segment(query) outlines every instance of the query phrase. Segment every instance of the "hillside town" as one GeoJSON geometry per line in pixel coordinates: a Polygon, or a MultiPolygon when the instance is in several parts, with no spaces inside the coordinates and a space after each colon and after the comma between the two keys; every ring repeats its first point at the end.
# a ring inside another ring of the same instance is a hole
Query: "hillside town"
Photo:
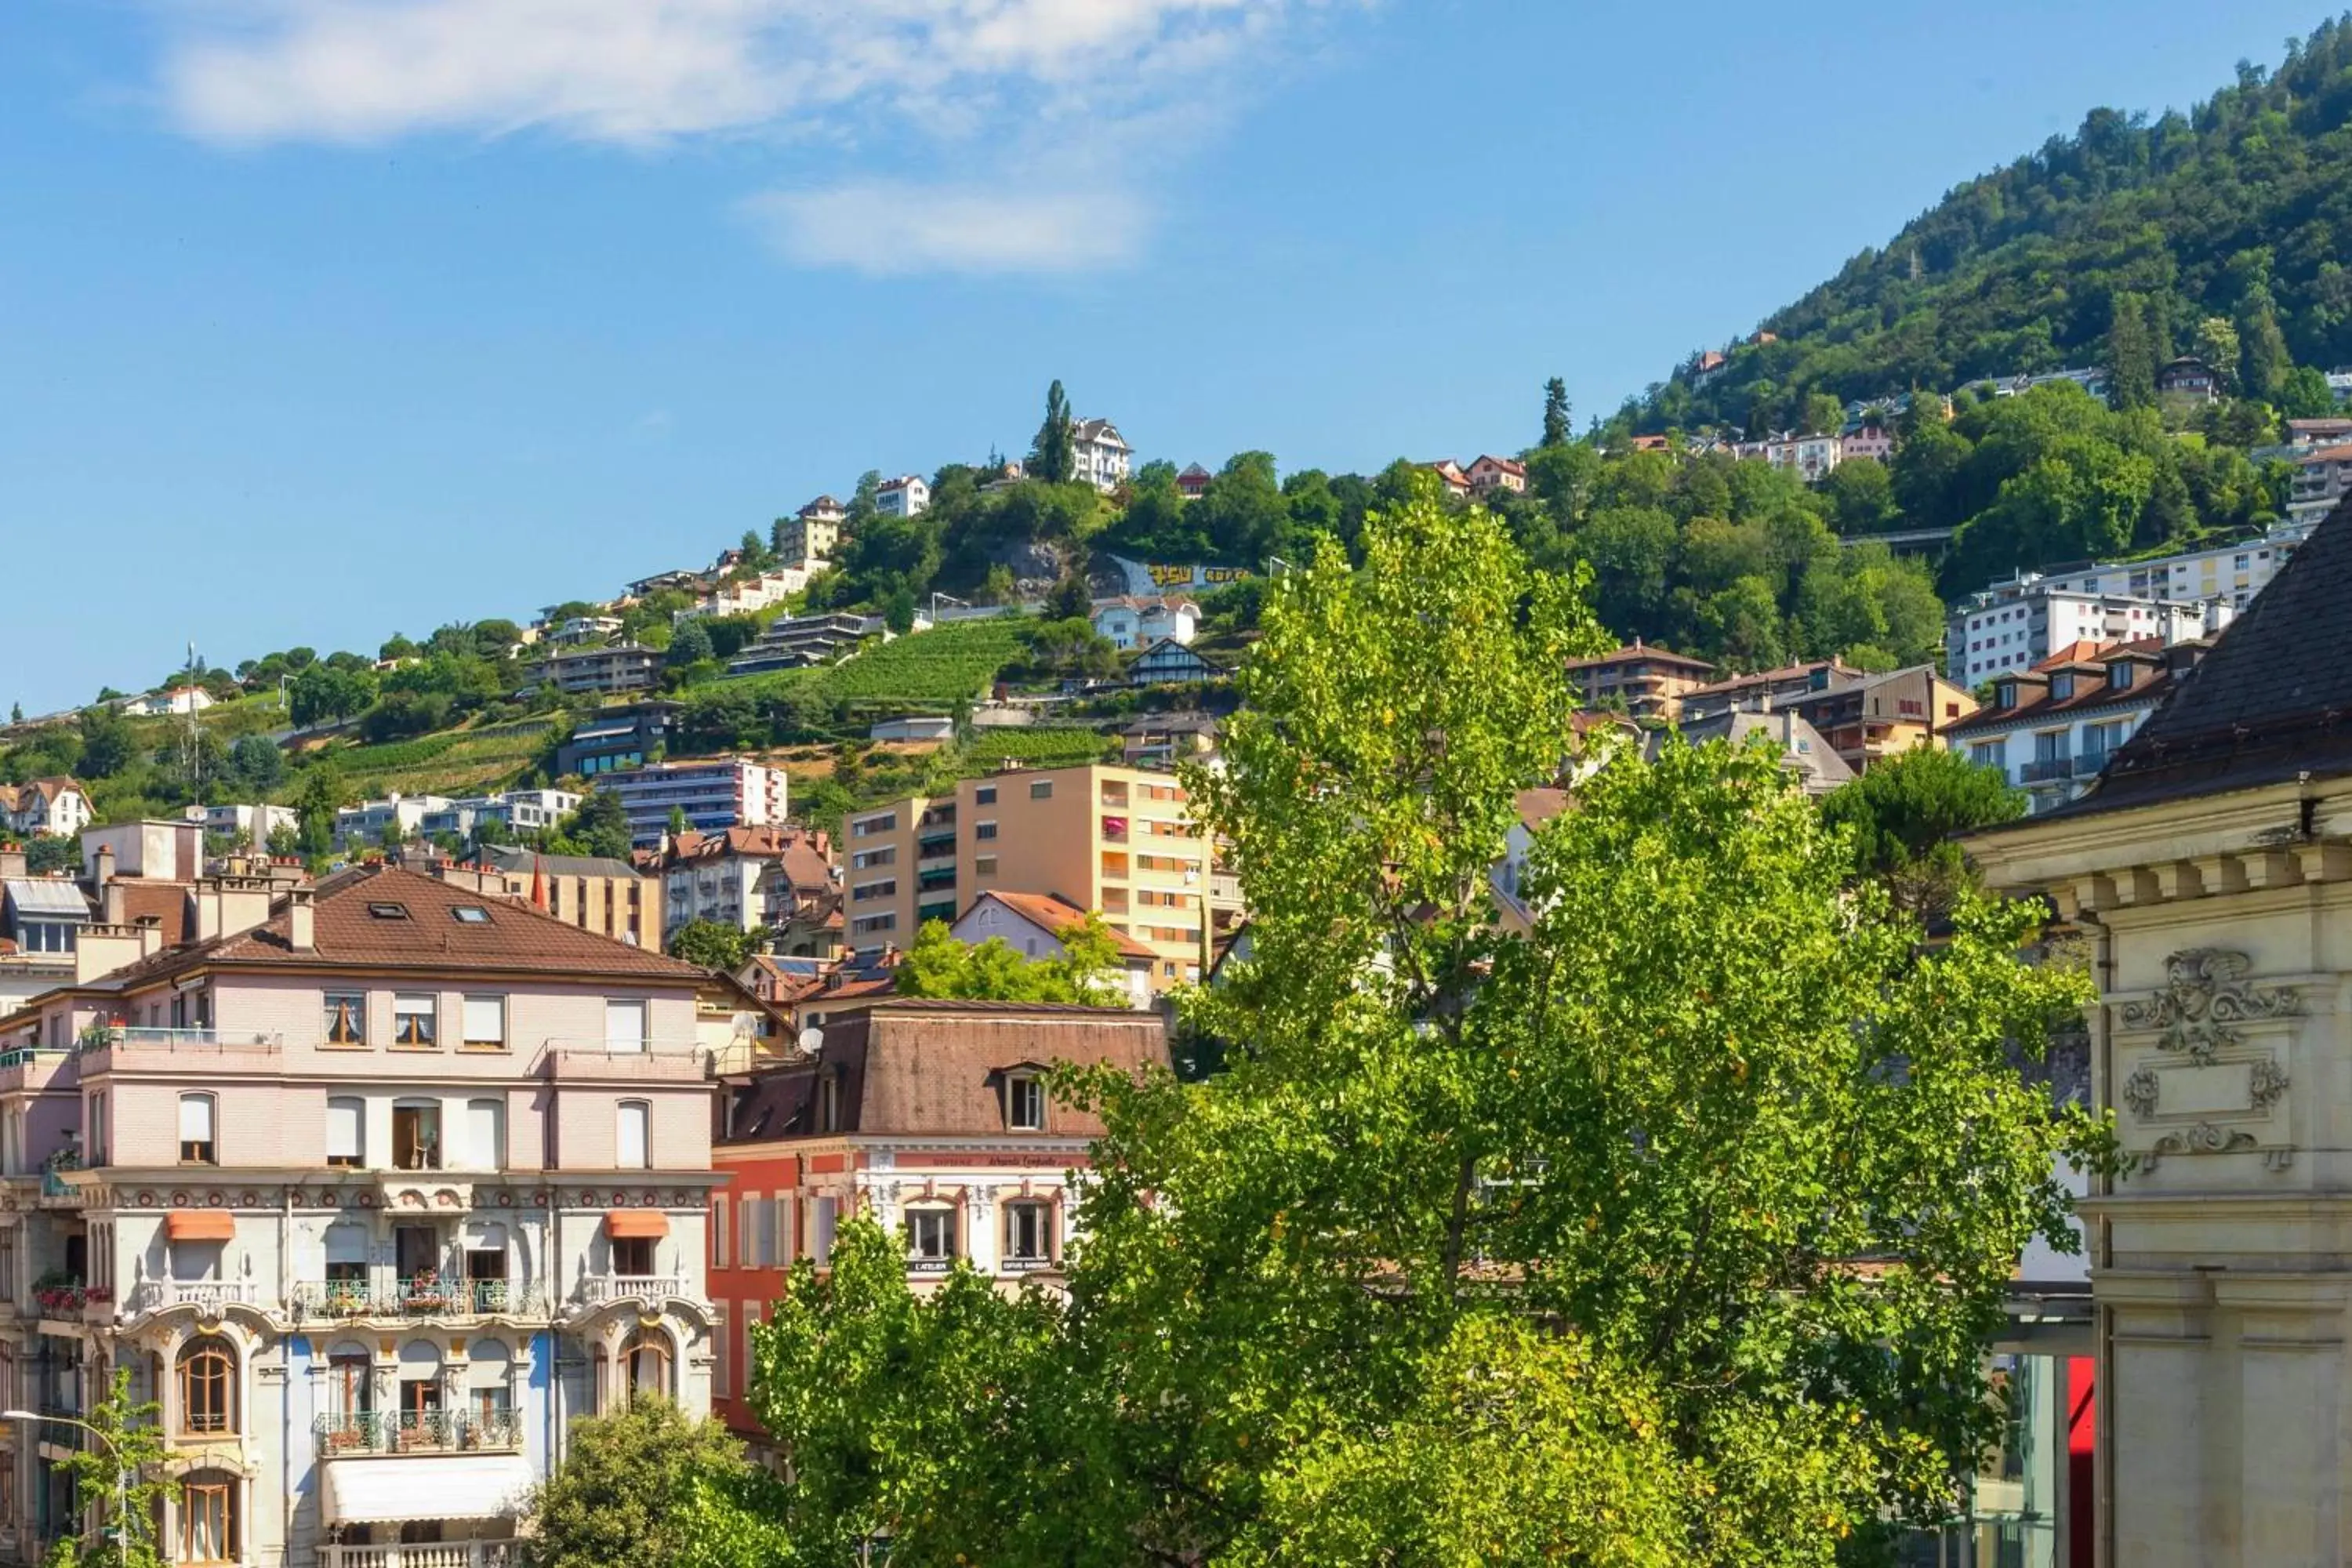
{"type": "Polygon", "coordinates": [[[0,110],[27,149],[12,290],[0,748],[0,1568],[2343,1568],[2352,1545],[2352,16],[2323,21],[2190,104],[2128,32],[2263,51],[2276,25],[2227,7],[2037,12],[2026,47],[2147,101],[2056,119],[2009,32],[1901,10],[1695,75],[1609,8],[1071,4],[614,6],[278,0],[269,5],[32,6],[0,110]],[[1895,162],[1722,210],[1695,247],[1686,202],[1721,151],[1829,120],[1879,121],[1902,112],[2019,149],[1881,233],[1895,162]],[[1576,92],[1504,95],[1432,58],[1585,68],[1576,92]],[[1772,264],[1843,226],[1858,249],[1759,317],[1772,264]],[[1432,300],[1500,305],[1507,331],[1428,331],[1432,300]]]}

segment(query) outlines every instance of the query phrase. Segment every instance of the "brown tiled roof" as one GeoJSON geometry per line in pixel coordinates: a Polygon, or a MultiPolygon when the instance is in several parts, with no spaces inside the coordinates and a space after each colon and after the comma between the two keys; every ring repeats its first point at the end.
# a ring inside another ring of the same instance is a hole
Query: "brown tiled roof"
{"type": "MultiPolygon", "coordinates": [[[[1948,726],[1943,733],[1955,739],[1989,731],[2004,731],[2022,722],[2035,722],[2055,715],[2074,716],[2110,707],[2143,707],[2168,697],[2178,683],[2174,671],[2167,668],[2123,690],[2106,684],[2104,670],[2114,657],[2126,651],[2146,654],[2160,650],[2160,639],[2142,639],[2102,651],[2109,657],[2097,662],[2099,674],[2078,677],[2075,692],[2063,700],[2053,699],[2039,682],[2027,682],[2022,689],[2041,691],[2041,697],[2011,708],[1986,707],[1948,726]]],[[[2061,661],[2052,660],[2033,668],[2057,667],[2061,661]]]]}
{"type": "Polygon", "coordinates": [[[2315,776],[2352,773],[2352,503],[2346,503],[2321,523],[2187,679],[2177,682],[2169,699],[2112,758],[2089,794],[2049,815],[2081,816],[2171,798],[2215,794],[2315,776]]]}
{"type": "Polygon", "coordinates": [[[1623,646],[1612,653],[1593,658],[1569,660],[1565,668],[1571,671],[1633,659],[1653,659],[1665,663],[1680,664],[1696,669],[1711,671],[1715,667],[1706,660],[1680,654],[1662,646],[1636,644],[1623,646]]]}
{"type": "Polygon", "coordinates": [[[289,942],[290,910],[282,901],[269,921],[251,931],[163,952],[100,981],[105,989],[121,990],[197,967],[220,964],[414,970],[425,972],[538,973],[700,984],[708,973],[692,964],[566,923],[523,903],[485,895],[404,868],[376,866],[343,872],[320,884],[315,892],[312,948],[298,952],[289,942]],[[453,911],[462,906],[486,910],[486,921],[460,921],[453,911]],[[387,919],[371,911],[372,904],[398,908],[404,914],[387,919]]]}
{"type": "MultiPolygon", "coordinates": [[[[994,900],[1047,932],[1057,935],[1065,927],[1084,921],[1088,911],[1055,896],[992,889],[982,891],[959,919],[966,917],[982,900],[994,900]]],[[[1152,960],[1158,956],[1152,950],[1113,930],[1111,934],[1122,957],[1152,960]]]]}
{"type": "Polygon", "coordinates": [[[1684,694],[1685,699],[1724,693],[1752,686],[1795,679],[1819,669],[1827,669],[1833,675],[1860,675],[1833,658],[1828,660],[1810,661],[1752,673],[1738,675],[1692,689],[1684,694]]]}
{"type": "Polygon", "coordinates": [[[668,863],[740,858],[781,859],[788,877],[796,887],[821,887],[829,883],[831,865],[824,837],[796,824],[733,826],[709,835],[690,832],[680,837],[668,863]]]}
{"type": "MultiPolygon", "coordinates": [[[[1057,1063],[1106,1064],[1132,1073],[1170,1065],[1165,1026],[1158,1016],[1119,1008],[927,999],[898,999],[828,1024],[817,1058],[767,1070],[735,1084],[718,1140],[722,1145],[815,1136],[814,1110],[818,1083],[827,1075],[839,1078],[842,1132],[862,1135],[1034,1137],[1006,1130],[1001,1096],[1003,1073],[1013,1068],[1057,1063]]],[[[1048,1138],[1091,1138],[1104,1131],[1098,1118],[1056,1103],[1048,1113],[1048,1138]]]]}
{"type": "Polygon", "coordinates": [[[1537,828],[1566,809],[1570,800],[1569,792],[1558,788],[1539,787],[1519,791],[1516,797],[1517,812],[1521,824],[1530,829],[1537,828]]]}

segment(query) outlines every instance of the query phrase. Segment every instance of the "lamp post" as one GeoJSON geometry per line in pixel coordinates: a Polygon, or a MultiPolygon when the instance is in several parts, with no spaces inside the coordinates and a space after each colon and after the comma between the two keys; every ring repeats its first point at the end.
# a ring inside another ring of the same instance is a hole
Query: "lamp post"
{"type": "Polygon", "coordinates": [[[96,1436],[104,1447],[113,1463],[115,1514],[113,1527],[118,1545],[125,1545],[125,1528],[128,1506],[127,1476],[121,1454],[112,1438],[98,1427],[80,1419],[19,1409],[0,1410],[0,1421],[28,1423],[54,1423],[77,1427],[96,1436]]]}

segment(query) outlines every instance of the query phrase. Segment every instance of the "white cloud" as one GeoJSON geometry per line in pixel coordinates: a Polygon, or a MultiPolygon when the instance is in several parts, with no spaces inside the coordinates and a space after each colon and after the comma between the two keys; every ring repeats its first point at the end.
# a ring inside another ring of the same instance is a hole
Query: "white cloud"
{"type": "Polygon", "coordinates": [[[228,143],[373,142],[428,132],[497,136],[529,131],[591,143],[646,147],[717,135],[772,140],[800,173],[745,205],[780,252],[799,263],[890,274],[935,269],[1065,272],[1116,264],[1138,253],[1151,216],[1137,195],[1223,121],[1244,90],[1282,59],[1283,24],[1331,0],[170,0],[161,87],[169,115],[190,136],[228,143]]]}
{"type": "Polygon", "coordinates": [[[1100,102],[1167,91],[1163,70],[1190,79],[1276,21],[1292,0],[198,0],[176,10],[163,75],[166,100],[180,126],[197,136],[235,142],[378,140],[433,130],[501,133],[535,126],[588,141],[625,142],[857,117],[966,118],[973,107],[1100,102]]]}
{"type": "Polygon", "coordinates": [[[815,190],[771,192],[745,202],[745,212],[782,255],[804,266],[845,268],[877,276],[946,270],[982,273],[1053,273],[1088,270],[1129,260],[1139,248],[1150,221],[1139,202],[1126,194],[1034,194],[869,181],[815,190]]]}

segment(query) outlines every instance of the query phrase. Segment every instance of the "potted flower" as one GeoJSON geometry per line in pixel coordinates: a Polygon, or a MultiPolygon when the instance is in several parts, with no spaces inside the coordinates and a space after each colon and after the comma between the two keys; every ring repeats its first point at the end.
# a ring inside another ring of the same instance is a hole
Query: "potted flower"
{"type": "Polygon", "coordinates": [[[450,1305],[448,1291],[436,1269],[425,1269],[410,1278],[404,1294],[406,1306],[415,1310],[444,1310],[450,1305]]]}

